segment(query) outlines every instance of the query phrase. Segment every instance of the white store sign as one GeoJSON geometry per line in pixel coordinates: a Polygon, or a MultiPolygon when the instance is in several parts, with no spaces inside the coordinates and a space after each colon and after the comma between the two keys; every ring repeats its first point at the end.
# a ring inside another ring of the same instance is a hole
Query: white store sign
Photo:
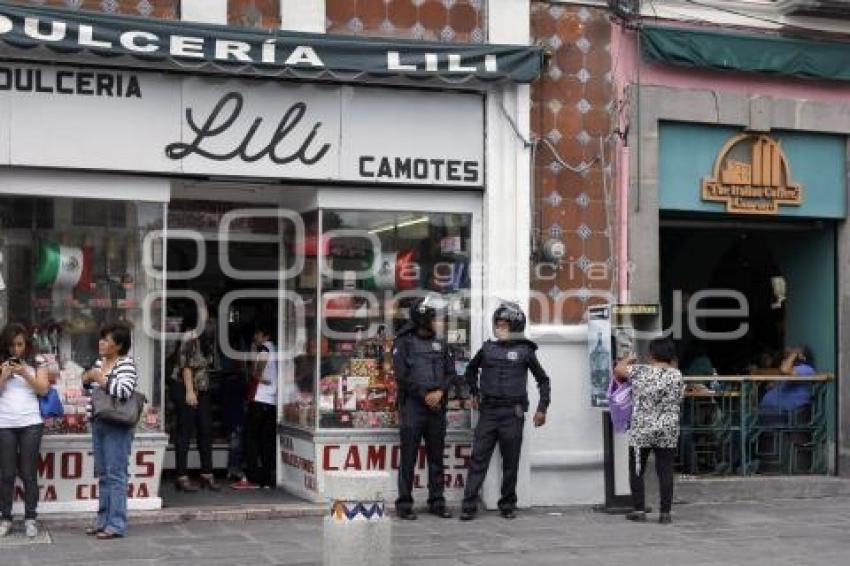
{"type": "MultiPolygon", "coordinates": [[[[43,437],[38,466],[38,485],[39,489],[38,512],[44,513],[96,511],[98,504],[98,479],[94,473],[94,460],[91,437],[87,435],[50,435],[43,437]]],[[[159,492],[164,452],[167,441],[163,434],[136,434],[129,459],[128,496],[128,508],[132,510],[145,510],[161,508],[159,492]]],[[[19,480],[15,489],[15,513],[23,513],[23,489],[19,480]]]]}
{"type": "Polygon", "coordinates": [[[356,182],[481,187],[484,179],[484,128],[483,101],[480,95],[268,81],[249,81],[166,76],[161,74],[28,65],[0,64],[0,163],[7,165],[143,172],[356,182]]]}

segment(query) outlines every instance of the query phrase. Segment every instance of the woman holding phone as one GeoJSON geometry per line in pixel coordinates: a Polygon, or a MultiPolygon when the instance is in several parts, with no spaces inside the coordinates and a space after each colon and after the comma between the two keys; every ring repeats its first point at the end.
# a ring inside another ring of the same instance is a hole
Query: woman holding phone
{"type": "Polygon", "coordinates": [[[8,535],[12,528],[12,510],[16,475],[21,478],[24,490],[25,518],[24,522],[26,535],[31,538],[37,537],[36,513],[38,498],[37,471],[41,438],[43,433],[43,422],[40,411],[38,397],[47,394],[49,386],[48,373],[43,358],[34,355],[27,338],[26,328],[20,324],[7,324],[0,335],[0,423],[0,516],[0,538],[8,535]]]}

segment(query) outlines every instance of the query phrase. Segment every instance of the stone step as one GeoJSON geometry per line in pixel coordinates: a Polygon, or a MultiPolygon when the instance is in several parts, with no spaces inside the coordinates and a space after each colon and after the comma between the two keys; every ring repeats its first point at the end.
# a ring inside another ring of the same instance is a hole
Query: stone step
{"type": "MultiPolygon", "coordinates": [[[[743,477],[705,478],[689,476],[681,476],[676,478],[674,501],[681,503],[721,503],[745,501],[767,501],[783,499],[808,499],[850,496],[850,479],[827,476],[765,476],[743,477]]],[[[647,487],[648,503],[657,502],[657,481],[649,481],[647,487]]],[[[654,470],[647,470],[647,480],[654,475],[654,470]]]]}
{"type": "MultiPolygon", "coordinates": [[[[166,508],[154,511],[138,511],[129,513],[129,521],[130,525],[178,523],[193,521],[234,521],[279,519],[324,516],[327,512],[326,506],[308,503],[284,503],[284,504],[213,506],[166,508]]],[[[92,520],[92,514],[75,513],[59,514],[43,514],[39,520],[53,528],[84,528],[90,525],[92,520]]]]}

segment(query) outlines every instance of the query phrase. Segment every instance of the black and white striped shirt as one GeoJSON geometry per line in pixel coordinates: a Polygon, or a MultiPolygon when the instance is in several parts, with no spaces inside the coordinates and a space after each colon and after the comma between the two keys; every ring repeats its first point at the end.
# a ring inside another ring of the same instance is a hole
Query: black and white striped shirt
{"type": "MultiPolygon", "coordinates": [[[[138,380],[137,372],[135,364],[130,356],[125,356],[118,359],[116,363],[107,375],[106,391],[112,396],[122,400],[128,399],[136,389],[138,380]]],[[[87,406],[87,416],[90,421],[92,414],[91,399],[87,406]]],[[[100,369],[103,365],[103,360],[99,359],[94,365],[92,369],[100,369]]],[[[92,384],[92,388],[99,387],[99,384],[92,384]]]]}

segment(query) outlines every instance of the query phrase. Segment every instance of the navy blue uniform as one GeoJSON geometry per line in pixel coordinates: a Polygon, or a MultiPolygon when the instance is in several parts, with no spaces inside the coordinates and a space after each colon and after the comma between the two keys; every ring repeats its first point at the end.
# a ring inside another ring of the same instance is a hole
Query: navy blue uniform
{"type": "Polygon", "coordinates": [[[393,355],[393,366],[398,386],[400,425],[401,458],[398,479],[398,497],[395,508],[400,512],[411,510],[413,505],[412,493],[415,468],[420,444],[424,437],[428,466],[429,509],[445,509],[444,486],[444,467],[443,458],[446,430],[446,403],[450,386],[454,385],[457,379],[454,363],[446,341],[435,338],[427,339],[419,336],[411,328],[398,336],[394,344],[393,355]],[[443,406],[437,410],[430,409],[424,400],[427,394],[438,390],[443,391],[443,406]]]}
{"type": "Polygon", "coordinates": [[[523,434],[524,416],[528,409],[527,378],[529,370],[536,379],[540,398],[537,411],[545,413],[550,403],[550,380],[537,359],[536,355],[537,345],[527,340],[510,341],[487,341],[468,365],[465,378],[473,394],[479,398],[480,416],[475,432],[473,450],[463,503],[464,512],[475,513],[480,489],[483,483],[492,454],[498,442],[503,462],[503,478],[498,506],[501,511],[511,511],[517,506],[516,486],[523,434]]]}

